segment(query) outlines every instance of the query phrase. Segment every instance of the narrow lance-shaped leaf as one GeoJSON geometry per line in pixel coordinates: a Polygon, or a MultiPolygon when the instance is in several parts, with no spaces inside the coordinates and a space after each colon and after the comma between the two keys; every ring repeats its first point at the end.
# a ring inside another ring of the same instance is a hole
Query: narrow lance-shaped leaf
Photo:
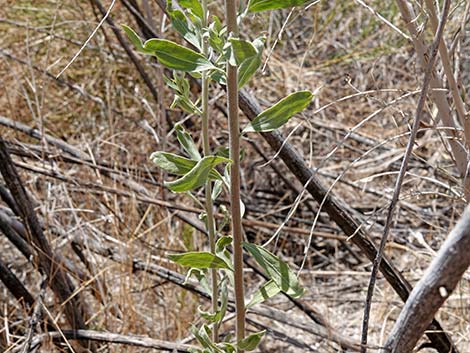
{"type": "Polygon", "coordinates": [[[211,253],[207,252],[189,252],[181,254],[172,254],[168,255],[169,259],[183,266],[202,269],[211,268],[216,268],[231,269],[229,265],[225,261],[219,257],[211,253]]]}
{"type": "Polygon", "coordinates": [[[185,39],[190,43],[200,50],[201,46],[200,41],[194,29],[194,27],[190,22],[189,24],[186,17],[182,11],[178,10],[170,10],[168,12],[173,28],[177,30],[183,37],[185,39]]]}
{"type": "Polygon", "coordinates": [[[190,329],[191,332],[195,337],[200,344],[205,348],[203,352],[212,352],[223,353],[223,351],[214,344],[210,338],[210,334],[211,332],[208,326],[204,325],[199,329],[196,328],[198,327],[192,326],[190,329]]]}
{"type": "Polygon", "coordinates": [[[122,25],[123,29],[131,42],[139,52],[146,54],[152,54],[151,52],[147,52],[144,47],[141,39],[133,29],[126,25],[122,25]]]}
{"type": "Polygon", "coordinates": [[[218,69],[203,55],[169,40],[153,38],[148,40],[143,44],[139,36],[129,27],[123,24],[123,28],[130,40],[139,52],[150,55],[154,55],[157,57],[161,64],[171,69],[187,72],[197,72],[214,69],[218,69]]]}
{"type": "Polygon", "coordinates": [[[145,51],[151,53],[156,56],[161,64],[171,69],[187,72],[198,72],[213,69],[217,68],[205,57],[201,54],[194,51],[193,50],[180,45],[174,42],[162,39],[157,39],[153,38],[146,41],[143,46],[145,51]]]}
{"type": "Polygon", "coordinates": [[[230,160],[222,157],[214,156],[206,156],[197,162],[197,164],[187,173],[182,177],[174,181],[170,182],[165,182],[165,186],[167,186],[171,191],[176,192],[184,192],[192,190],[205,184],[209,175],[210,171],[217,165],[221,163],[229,163],[230,160]]]}
{"type": "Polygon", "coordinates": [[[196,161],[201,159],[201,157],[197,148],[191,136],[181,125],[182,124],[178,124],[174,126],[177,133],[177,138],[183,148],[193,160],[197,160],[196,161]]]}
{"type": "Polygon", "coordinates": [[[239,66],[238,71],[238,88],[240,89],[241,88],[247,83],[260,67],[262,63],[261,56],[262,55],[258,55],[247,59],[239,66]]]}
{"type": "Polygon", "coordinates": [[[291,94],[281,100],[271,107],[261,113],[250,122],[241,133],[254,132],[267,132],[275,130],[285,124],[291,117],[305,109],[310,103],[314,95],[309,91],[300,91],[291,94]]]}
{"type": "Polygon", "coordinates": [[[250,0],[248,7],[248,12],[259,12],[268,10],[272,10],[292,7],[304,5],[312,0],[250,0]]]}
{"type": "Polygon", "coordinates": [[[257,348],[262,338],[266,332],[266,330],[264,330],[259,332],[251,334],[237,343],[237,347],[242,351],[251,351],[257,348]]]}
{"type": "Polygon", "coordinates": [[[247,243],[243,243],[243,247],[254,257],[257,262],[266,272],[269,277],[279,286],[282,291],[293,298],[297,298],[303,295],[304,291],[301,287],[295,274],[286,263],[270,252],[262,247],[254,244],[247,243]]]}
{"type": "MultiPolygon", "coordinates": [[[[151,154],[150,160],[154,163],[159,167],[170,173],[178,175],[184,175],[188,173],[196,166],[197,162],[196,160],[189,159],[178,155],[162,151],[158,151],[151,154]]],[[[214,169],[209,172],[209,177],[214,180],[219,180],[223,177],[214,169]]]]}
{"type": "Polygon", "coordinates": [[[246,307],[247,309],[252,307],[269,299],[281,292],[281,290],[277,284],[272,280],[269,280],[260,287],[253,295],[250,301],[247,305],[246,307]]]}
{"type": "Polygon", "coordinates": [[[239,65],[245,60],[254,56],[258,55],[258,51],[256,49],[253,44],[248,41],[235,38],[231,38],[230,40],[234,63],[232,59],[232,65],[239,65]]]}
{"type": "Polygon", "coordinates": [[[197,16],[201,19],[203,18],[203,9],[201,4],[200,1],[196,0],[180,0],[178,1],[180,5],[191,10],[193,14],[197,16]]]}

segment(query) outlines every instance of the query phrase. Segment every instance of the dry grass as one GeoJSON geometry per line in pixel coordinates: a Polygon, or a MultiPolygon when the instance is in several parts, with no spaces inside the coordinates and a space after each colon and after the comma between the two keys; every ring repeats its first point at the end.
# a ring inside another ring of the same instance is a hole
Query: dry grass
{"type": "MultiPolygon", "coordinates": [[[[208,303],[194,294],[145,271],[133,271],[133,257],[183,272],[165,259],[167,252],[204,247],[206,237],[179,218],[182,214],[198,224],[197,214],[142,201],[143,196],[186,208],[197,207],[189,198],[177,196],[161,190],[161,174],[147,161],[150,152],[159,149],[177,150],[173,134],[164,135],[157,105],[108,25],[104,26],[61,78],[62,85],[44,73],[58,74],[77,51],[98,22],[88,1],[3,1],[0,11],[0,72],[1,76],[0,115],[33,127],[73,145],[89,159],[88,165],[70,163],[69,155],[43,139],[36,140],[14,130],[0,126],[0,134],[13,145],[25,184],[36,203],[52,246],[94,280],[74,280],[83,292],[91,315],[89,327],[110,332],[144,335],[170,341],[179,341],[189,337],[188,326],[197,319],[197,305],[208,308],[208,303]],[[116,249],[126,260],[120,263],[91,250],[95,247],[116,249]],[[71,242],[77,242],[90,264],[87,269],[72,249],[71,242]],[[145,119],[152,126],[160,141],[141,124],[145,119]],[[101,293],[101,302],[92,294],[95,288],[101,293]],[[111,167],[112,173],[97,166],[111,167]]],[[[282,11],[254,16],[245,30],[248,37],[267,30],[269,48],[273,48],[264,73],[255,78],[248,88],[265,107],[298,88],[317,91],[314,106],[282,130],[291,142],[328,185],[344,173],[333,189],[364,221],[372,238],[378,242],[418,99],[417,93],[422,81],[410,43],[354,1],[322,1],[307,10],[282,11]]],[[[417,282],[465,206],[457,173],[446,143],[446,131],[433,128],[420,131],[386,253],[411,283],[417,282]]],[[[301,279],[308,291],[302,300],[320,311],[339,333],[358,341],[370,265],[356,250],[360,263],[336,240],[315,236],[301,279]]],[[[283,185],[246,140],[242,192],[247,209],[247,219],[280,225],[298,197],[283,185]]],[[[437,315],[462,352],[470,352],[470,282],[467,276],[437,315]]],[[[374,298],[370,342],[380,346],[403,304],[385,281],[380,278],[374,298]]],[[[10,345],[21,338],[30,323],[25,309],[1,286],[2,318],[0,347],[10,345]]],[[[7,263],[34,295],[39,292],[40,277],[32,265],[1,236],[1,260],[7,263]]],[[[301,266],[307,235],[283,229],[275,249],[295,266],[301,266]]],[[[309,343],[318,352],[338,352],[336,344],[265,319],[271,326],[309,343]]],[[[287,227],[309,231],[315,214],[305,205],[312,200],[305,194],[287,227]]],[[[394,2],[368,1],[370,5],[391,22],[405,30],[394,2]]],[[[214,110],[212,148],[225,145],[228,140],[224,117],[214,110]]],[[[259,347],[262,352],[296,352],[305,350],[271,336],[259,347]]],[[[449,44],[462,24],[466,3],[456,3],[445,37],[449,44]]],[[[272,235],[273,228],[246,225],[248,239],[262,243],[272,235]]],[[[315,232],[340,236],[344,235],[322,212],[315,232]]],[[[48,290],[44,301],[53,318],[66,327],[59,305],[48,290]]],[[[293,320],[310,323],[281,296],[269,304],[291,313],[293,320]]],[[[112,12],[114,23],[135,23],[119,0],[112,12]]],[[[143,352],[147,350],[135,347],[103,344],[101,352],[143,352]]],[[[468,48],[463,41],[454,54],[463,68],[468,66],[468,48]]],[[[154,61],[141,57],[153,82],[158,79],[154,61]]],[[[257,136],[250,136],[269,158],[275,155],[257,136]]],[[[185,127],[197,134],[199,122],[191,117],[185,127]]],[[[180,111],[167,111],[172,123],[184,118],[180,111]]],[[[171,93],[159,91],[166,107],[172,102],[171,93]]],[[[260,279],[250,275],[249,293],[260,279]]],[[[50,352],[58,349],[46,344],[40,351],[50,352]]],[[[427,111],[428,117],[435,115],[431,102],[427,111]]],[[[234,329],[231,321],[226,322],[226,333],[234,329]]],[[[218,11],[220,1],[212,3],[212,11],[218,11]]],[[[176,38],[168,27],[163,35],[176,38]]],[[[284,166],[276,159],[272,162],[284,171],[284,166]]]]}

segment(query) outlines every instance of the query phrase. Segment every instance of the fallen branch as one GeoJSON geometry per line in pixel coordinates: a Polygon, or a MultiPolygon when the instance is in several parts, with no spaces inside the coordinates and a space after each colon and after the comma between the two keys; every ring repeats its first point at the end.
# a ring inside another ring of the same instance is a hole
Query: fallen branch
{"type": "Polygon", "coordinates": [[[41,272],[48,276],[51,287],[61,302],[65,303],[65,314],[70,324],[74,329],[85,328],[85,321],[82,310],[80,310],[80,296],[71,297],[74,291],[74,287],[70,279],[64,271],[54,255],[40,225],[32,205],[31,201],[27,195],[19,176],[8,153],[4,140],[0,136],[0,171],[10,192],[16,204],[27,229],[30,245],[37,247],[37,253],[38,265],[41,272]]]}
{"type": "Polygon", "coordinates": [[[423,334],[436,313],[453,291],[470,265],[470,208],[468,205],[461,218],[446,240],[424,275],[412,291],[393,328],[385,345],[384,353],[406,353],[411,352],[423,334]]]}
{"type": "MultiPolygon", "coordinates": [[[[83,340],[113,343],[150,348],[162,351],[177,352],[189,353],[191,349],[197,348],[194,346],[169,342],[143,336],[131,335],[125,335],[113,333],[90,330],[79,330],[64,330],[60,332],[50,332],[35,336],[32,340],[30,346],[32,350],[36,349],[45,342],[51,340],[63,340],[64,338],[68,340],[83,340]]],[[[20,353],[22,346],[11,350],[11,353],[20,353]]]]}

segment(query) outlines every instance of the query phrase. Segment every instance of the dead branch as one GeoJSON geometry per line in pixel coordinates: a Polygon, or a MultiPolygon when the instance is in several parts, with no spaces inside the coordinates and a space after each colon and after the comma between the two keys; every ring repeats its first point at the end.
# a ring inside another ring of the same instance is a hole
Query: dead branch
{"type": "Polygon", "coordinates": [[[41,272],[48,276],[51,287],[61,302],[65,302],[65,313],[68,320],[73,328],[85,328],[85,322],[83,314],[80,310],[80,296],[71,297],[74,290],[73,285],[70,279],[63,270],[61,265],[54,256],[49,244],[42,230],[30,200],[26,193],[19,176],[8,153],[4,140],[0,136],[0,171],[16,203],[27,228],[30,244],[37,248],[37,255],[38,265],[41,272]]]}
{"type": "Polygon", "coordinates": [[[0,258],[0,279],[15,298],[21,303],[26,305],[30,307],[34,304],[34,298],[23,284],[10,269],[0,258]]]}
{"type": "Polygon", "coordinates": [[[468,205],[460,220],[451,232],[422,278],[417,284],[411,293],[394,326],[385,345],[384,353],[406,353],[411,352],[423,334],[436,313],[453,291],[461,278],[470,265],[470,208],[468,205]]]}
{"type": "MultiPolygon", "coordinates": [[[[65,339],[70,340],[74,339],[81,340],[87,340],[91,341],[104,342],[143,347],[150,348],[162,351],[177,352],[182,352],[186,353],[190,352],[190,349],[195,347],[190,345],[180,344],[149,338],[149,337],[133,335],[125,335],[107,332],[103,332],[91,330],[83,330],[64,330],[60,332],[50,332],[35,336],[32,340],[31,345],[31,349],[36,349],[47,340],[61,340],[65,339]]],[[[11,350],[12,353],[18,353],[21,351],[22,347],[11,350]]]]}

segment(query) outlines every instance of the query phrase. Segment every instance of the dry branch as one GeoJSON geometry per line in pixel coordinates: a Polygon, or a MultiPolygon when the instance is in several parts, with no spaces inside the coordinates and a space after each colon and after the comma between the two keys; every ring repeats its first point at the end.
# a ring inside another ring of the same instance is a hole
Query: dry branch
{"type": "MultiPolygon", "coordinates": [[[[160,351],[179,352],[190,353],[190,349],[196,347],[184,344],[180,344],[149,338],[144,336],[130,335],[125,335],[107,332],[103,332],[91,330],[64,330],[60,332],[50,332],[35,336],[32,340],[31,345],[31,349],[37,349],[40,345],[49,340],[63,340],[64,336],[68,340],[74,339],[94,341],[128,345],[155,349],[160,351]]],[[[10,351],[13,353],[19,353],[22,347],[20,347],[10,351]]]]}
{"type": "MultiPolygon", "coordinates": [[[[436,30],[435,37],[430,52],[430,56],[425,68],[424,77],[422,88],[420,95],[412,128],[403,158],[399,173],[397,178],[393,195],[389,208],[382,237],[380,243],[376,258],[374,260],[367,292],[363,319],[361,343],[366,346],[368,339],[368,333],[370,313],[375,285],[379,268],[392,224],[392,220],[395,214],[395,210],[397,206],[402,187],[415,142],[417,134],[422,118],[429,87],[433,72],[439,46],[441,42],[450,8],[450,0],[445,0],[442,15],[436,30]]],[[[364,347],[361,352],[366,353],[367,349],[364,347]]]]}
{"type": "MultiPolygon", "coordinates": [[[[458,141],[457,128],[452,116],[452,111],[447,98],[447,93],[443,86],[442,81],[438,76],[435,70],[432,73],[432,78],[430,83],[431,89],[431,96],[436,105],[438,112],[438,120],[442,120],[443,126],[453,128],[450,131],[453,137],[448,140],[452,151],[454,160],[461,176],[465,176],[467,172],[467,153],[463,147],[458,141]]],[[[396,0],[397,4],[407,28],[411,35],[413,45],[416,51],[418,63],[424,71],[426,65],[428,56],[427,46],[424,40],[424,31],[418,30],[413,11],[410,4],[405,0],[396,0]]],[[[442,48],[441,50],[441,58],[446,56],[442,48]]]]}
{"type": "Polygon", "coordinates": [[[451,232],[427,270],[423,277],[417,284],[411,293],[394,326],[385,345],[384,353],[410,353],[425,331],[434,316],[455,288],[470,265],[470,209],[468,205],[460,220],[451,232]]]}
{"type": "Polygon", "coordinates": [[[39,223],[31,202],[9,155],[4,141],[0,136],[0,171],[17,205],[27,229],[28,233],[30,245],[34,245],[37,250],[37,255],[38,265],[41,272],[48,276],[51,287],[61,302],[65,303],[65,314],[71,326],[75,329],[85,328],[85,322],[83,314],[80,309],[80,296],[71,297],[74,290],[71,280],[63,270],[62,266],[54,255],[39,223]]]}
{"type": "Polygon", "coordinates": [[[20,303],[25,304],[30,307],[34,304],[34,298],[27,289],[22,283],[4,262],[0,258],[0,279],[6,287],[20,303]]]}

